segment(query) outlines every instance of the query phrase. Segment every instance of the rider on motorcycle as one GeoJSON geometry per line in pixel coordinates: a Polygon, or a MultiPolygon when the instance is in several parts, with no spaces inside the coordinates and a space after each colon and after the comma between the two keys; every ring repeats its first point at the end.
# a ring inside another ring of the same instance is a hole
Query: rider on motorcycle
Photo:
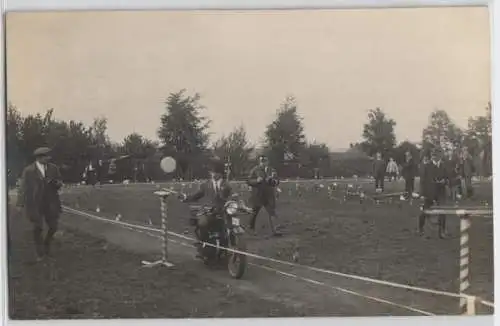
{"type": "Polygon", "coordinates": [[[225,164],[217,160],[211,163],[210,172],[211,176],[209,180],[201,185],[199,190],[195,193],[189,196],[181,195],[181,200],[184,202],[194,202],[199,200],[204,197],[207,197],[213,208],[212,214],[208,216],[201,216],[198,221],[198,226],[200,238],[200,242],[197,243],[198,254],[201,255],[201,243],[208,241],[209,230],[217,215],[222,215],[223,213],[224,206],[231,194],[232,190],[229,184],[224,178],[225,164]]]}

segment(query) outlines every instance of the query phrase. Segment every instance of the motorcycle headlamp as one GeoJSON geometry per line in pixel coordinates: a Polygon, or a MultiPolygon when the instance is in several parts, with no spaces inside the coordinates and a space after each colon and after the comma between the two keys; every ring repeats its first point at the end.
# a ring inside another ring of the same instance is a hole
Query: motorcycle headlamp
{"type": "Polygon", "coordinates": [[[237,202],[233,201],[231,201],[227,203],[225,208],[228,215],[233,215],[237,213],[239,207],[237,202]]]}

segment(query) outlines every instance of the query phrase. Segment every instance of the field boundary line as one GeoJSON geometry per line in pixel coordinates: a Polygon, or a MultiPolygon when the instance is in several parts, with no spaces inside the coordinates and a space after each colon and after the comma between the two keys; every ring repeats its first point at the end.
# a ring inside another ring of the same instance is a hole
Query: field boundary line
{"type": "Polygon", "coordinates": [[[493,218],[493,209],[476,209],[478,208],[470,209],[456,207],[455,209],[441,208],[434,208],[422,211],[425,213],[431,215],[441,215],[439,214],[462,216],[466,215],[470,217],[474,216],[477,217],[484,217],[493,218]]]}
{"type": "MultiPolygon", "coordinates": [[[[290,278],[298,279],[310,284],[324,287],[347,294],[359,297],[379,303],[418,313],[427,316],[437,316],[433,313],[429,312],[423,310],[400,304],[384,299],[367,295],[347,289],[335,286],[298,275],[293,273],[287,272],[267,266],[249,262],[249,265],[269,271],[290,278]]],[[[118,225],[133,232],[138,232],[162,241],[162,235],[154,234],[145,230],[141,230],[133,227],[122,225],[118,225]]],[[[194,249],[195,247],[192,245],[184,242],[171,239],[168,239],[170,242],[194,249]]],[[[76,215],[80,215],[75,212],[73,213],[76,215]]]]}
{"type": "MultiPolygon", "coordinates": [[[[430,289],[420,287],[401,284],[393,282],[380,280],[367,277],[337,272],[329,270],[285,261],[233,249],[218,246],[228,251],[244,255],[253,258],[293,267],[307,269],[311,271],[357,280],[363,281],[370,283],[408,290],[456,298],[477,298],[477,297],[469,295],[430,289]]],[[[144,231],[161,232],[163,231],[158,228],[144,226],[142,225],[124,222],[101,217],[82,211],[77,210],[66,206],[62,206],[65,210],[81,216],[85,216],[106,222],[117,225],[127,226],[133,228],[140,229],[144,231]]],[[[197,241],[196,239],[177,233],[171,231],[167,231],[168,234],[186,240],[193,241],[197,241]]],[[[209,246],[215,247],[216,246],[209,243],[205,244],[209,246]]],[[[490,303],[483,300],[479,300],[480,303],[485,302],[490,303]]]]}
{"type": "MultiPolygon", "coordinates": [[[[279,183],[323,183],[334,182],[347,183],[351,182],[356,183],[374,183],[374,179],[364,178],[360,178],[356,179],[352,178],[339,179],[329,178],[325,178],[323,179],[301,179],[297,180],[285,179],[281,179],[279,183]]],[[[104,183],[100,185],[96,185],[96,187],[105,186],[125,186],[144,185],[154,186],[160,184],[175,184],[179,185],[186,184],[192,184],[201,183],[203,181],[173,181],[159,181],[154,183],[146,182],[132,182],[127,184],[121,183],[104,183]]],[[[77,185],[80,187],[92,187],[89,185],[84,185],[77,183],[68,183],[64,186],[71,187],[76,187],[77,185]]],[[[247,182],[243,180],[231,180],[230,183],[237,184],[244,184],[247,182]]],[[[490,183],[492,182],[487,180],[483,181],[477,180],[479,181],[472,181],[473,184],[481,184],[490,183]]]]}

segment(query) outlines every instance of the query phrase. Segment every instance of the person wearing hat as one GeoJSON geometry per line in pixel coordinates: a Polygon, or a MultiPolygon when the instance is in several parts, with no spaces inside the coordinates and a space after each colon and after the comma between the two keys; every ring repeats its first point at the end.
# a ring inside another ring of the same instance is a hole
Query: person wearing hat
{"type": "Polygon", "coordinates": [[[53,238],[57,230],[59,217],[62,210],[58,191],[62,186],[61,175],[59,169],[55,164],[49,163],[51,150],[46,147],[41,147],[34,151],[35,162],[29,165],[23,170],[18,196],[17,206],[31,222],[33,225],[33,232],[37,261],[41,261],[45,257],[50,255],[50,249],[53,238]],[[43,233],[44,219],[48,229],[47,234],[43,238],[43,233]]]}
{"type": "Polygon", "coordinates": [[[276,201],[275,188],[280,184],[275,171],[269,166],[268,158],[264,156],[259,156],[259,164],[250,171],[247,183],[252,189],[250,201],[252,206],[253,212],[251,218],[249,227],[252,232],[255,232],[256,219],[262,207],[264,207],[268,213],[270,226],[274,235],[277,236],[281,235],[281,234],[274,225],[273,220],[277,219],[276,210],[276,201]]]}
{"type": "MultiPolygon", "coordinates": [[[[201,216],[198,221],[199,235],[199,240],[205,243],[208,239],[208,232],[217,215],[221,215],[223,213],[224,205],[231,196],[232,190],[228,182],[224,179],[225,165],[218,160],[214,160],[211,164],[210,171],[210,179],[201,185],[198,191],[191,195],[180,194],[180,198],[182,202],[195,202],[205,197],[213,208],[213,214],[209,216],[201,216]]],[[[201,253],[201,243],[197,243],[197,247],[199,256],[201,253]]]]}
{"type": "MultiPolygon", "coordinates": [[[[448,173],[446,165],[443,159],[443,153],[439,148],[435,148],[432,152],[430,161],[424,166],[422,178],[422,187],[421,191],[424,198],[423,210],[430,209],[434,204],[438,205],[446,200],[446,186],[449,181],[448,173]]],[[[439,215],[438,218],[438,234],[440,238],[446,238],[446,215],[439,215]]],[[[428,216],[422,211],[419,217],[418,233],[423,236],[425,223],[428,216]]]]}

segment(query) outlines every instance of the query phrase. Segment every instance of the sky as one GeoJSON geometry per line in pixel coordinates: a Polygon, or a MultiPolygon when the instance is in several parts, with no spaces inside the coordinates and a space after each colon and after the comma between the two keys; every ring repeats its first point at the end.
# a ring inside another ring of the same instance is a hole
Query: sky
{"type": "Polygon", "coordinates": [[[54,107],[56,118],[77,120],[90,124],[94,117],[105,116],[108,120],[108,133],[112,140],[120,141],[132,131],[157,140],[156,134],[168,95],[185,88],[188,94],[200,93],[205,114],[211,121],[212,141],[243,123],[251,141],[255,143],[262,141],[266,126],[272,121],[286,96],[295,95],[308,140],[326,143],[332,149],[347,148],[351,142],[360,141],[368,110],[379,107],[397,123],[395,129],[397,140],[419,141],[430,114],[435,109],[445,109],[458,125],[465,127],[470,116],[482,115],[490,97],[490,35],[488,9],[478,8],[256,11],[154,11],[9,13],[6,18],[7,52],[7,99],[24,114],[43,112],[54,107]]]}

